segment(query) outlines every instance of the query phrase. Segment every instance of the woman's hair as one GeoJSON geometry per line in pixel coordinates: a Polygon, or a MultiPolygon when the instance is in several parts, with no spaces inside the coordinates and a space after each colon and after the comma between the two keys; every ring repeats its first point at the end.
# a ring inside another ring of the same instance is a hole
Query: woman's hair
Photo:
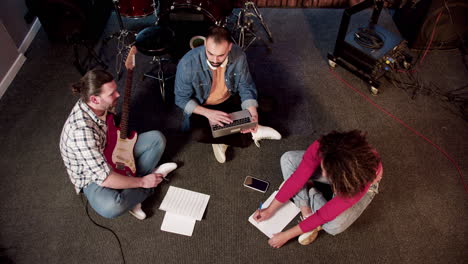
{"type": "Polygon", "coordinates": [[[365,138],[365,134],[358,130],[351,131],[342,133],[335,131],[321,137],[319,140],[320,145],[319,152],[323,160],[323,166],[335,193],[340,196],[345,197],[351,197],[364,190],[367,184],[376,179],[376,171],[381,159],[368,143],[365,138]]]}
{"type": "Polygon", "coordinates": [[[206,39],[211,38],[215,41],[213,42],[218,44],[224,41],[227,41],[228,43],[232,43],[232,39],[231,34],[226,28],[219,26],[211,26],[208,30],[208,32],[206,38],[206,39]]]}
{"type": "Polygon", "coordinates": [[[102,86],[106,83],[113,81],[114,79],[112,75],[106,71],[97,69],[92,69],[94,70],[89,71],[77,82],[72,85],[71,89],[74,94],[79,94],[80,96],[85,102],[89,102],[90,96],[94,95],[96,96],[100,94],[102,86]]]}

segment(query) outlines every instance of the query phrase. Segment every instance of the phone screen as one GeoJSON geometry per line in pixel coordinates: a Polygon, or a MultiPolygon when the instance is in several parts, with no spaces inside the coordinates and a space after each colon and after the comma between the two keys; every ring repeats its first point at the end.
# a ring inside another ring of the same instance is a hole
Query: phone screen
{"type": "Polygon", "coordinates": [[[258,190],[265,193],[268,188],[269,183],[265,181],[254,178],[250,176],[247,176],[245,179],[244,184],[247,188],[248,187],[258,190]]]}

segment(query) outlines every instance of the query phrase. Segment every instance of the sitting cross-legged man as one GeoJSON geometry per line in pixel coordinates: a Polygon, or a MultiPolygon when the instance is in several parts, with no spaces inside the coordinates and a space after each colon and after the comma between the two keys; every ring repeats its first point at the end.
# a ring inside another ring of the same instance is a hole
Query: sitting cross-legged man
{"type": "Polygon", "coordinates": [[[381,162],[377,153],[367,142],[364,134],[356,130],[344,133],[332,132],[324,136],[311,144],[306,151],[288,151],[281,158],[281,167],[284,181],[273,201],[267,208],[258,210],[253,217],[259,222],[269,219],[287,201],[291,198],[301,211],[303,221],[294,227],[274,235],[268,242],[273,247],[278,248],[291,239],[297,236],[300,244],[307,245],[313,242],[321,229],[332,235],[336,235],[347,229],[363,212],[371,202],[377,193],[383,170],[381,162]],[[333,197],[328,202],[320,191],[314,187],[306,189],[308,180],[324,183],[330,185],[333,192],[333,197]]]}
{"type": "Polygon", "coordinates": [[[229,146],[247,147],[254,141],[258,146],[258,141],[264,139],[280,139],[281,135],[274,128],[258,125],[249,129],[244,129],[240,133],[214,138],[211,132],[210,123],[222,126],[233,123],[230,113],[247,109],[250,113],[253,122],[259,122],[257,95],[257,90],[250,74],[245,54],[240,47],[232,43],[230,32],[223,27],[213,26],[208,31],[205,45],[193,49],[183,56],[178,64],[175,83],[175,102],[184,112],[186,119],[186,128],[190,127],[193,139],[199,142],[212,144],[215,157],[219,163],[224,163],[226,159],[226,151],[229,146]]]}
{"type": "Polygon", "coordinates": [[[114,108],[120,95],[117,90],[117,86],[111,74],[102,70],[91,70],[84,75],[79,82],[72,85],[72,90],[75,94],[79,94],[80,98],[73,108],[64,125],[60,140],[60,149],[63,160],[71,181],[74,185],[77,193],[83,192],[92,208],[100,215],[107,218],[115,218],[128,211],[138,219],[142,220],[147,217],[141,208],[141,203],[154,192],[154,188],[159,185],[166,175],[178,167],[176,163],[164,163],[155,169],[164,151],[166,143],[164,135],[158,131],[149,131],[138,135],[133,151],[136,170],[136,177],[119,174],[107,161],[104,152],[106,147],[108,126],[106,122],[107,113],[114,108]]]}

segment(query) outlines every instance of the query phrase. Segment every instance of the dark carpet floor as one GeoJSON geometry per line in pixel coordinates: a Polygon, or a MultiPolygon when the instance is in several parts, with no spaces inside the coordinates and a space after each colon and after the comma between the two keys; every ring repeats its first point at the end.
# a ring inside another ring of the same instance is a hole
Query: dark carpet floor
{"type": "MultiPolygon", "coordinates": [[[[157,210],[169,185],[160,186],[155,195],[142,205],[150,217],[142,222],[127,214],[112,220],[102,218],[90,210],[90,215],[96,222],[113,230],[120,239],[127,263],[467,263],[467,189],[468,127],[457,105],[440,95],[467,86],[468,73],[459,50],[430,51],[415,75],[424,86],[418,90],[400,88],[385,80],[379,96],[371,97],[365,83],[342,68],[329,69],[326,54],[333,50],[343,10],[313,9],[260,9],[273,34],[274,43],[267,43],[271,52],[258,40],[247,51],[251,71],[258,88],[261,104],[261,123],[277,128],[285,137],[280,141],[263,141],[261,147],[236,148],[228,150],[228,160],[224,165],[216,162],[210,146],[190,141],[180,130],[181,112],[173,104],[171,80],[167,86],[168,101],[163,104],[156,82],[149,78],[142,80],[142,73],[150,70],[149,58],[139,54],[132,98],[131,127],[139,132],[154,129],[162,130],[168,140],[167,149],[162,161],[177,161],[181,167],[172,175],[171,185],[211,195],[204,220],[197,222],[192,238],[164,232],[159,229],[165,212],[157,210]],[[281,184],[280,157],[285,151],[304,149],[321,135],[330,131],[358,129],[368,132],[368,139],[381,155],[385,173],[379,193],[361,217],[344,233],[334,236],[322,232],[314,245],[302,246],[293,240],[279,249],[269,248],[266,237],[248,222],[247,217],[281,184]],[[243,179],[247,174],[268,180],[271,186],[265,195],[243,187],[243,179]],[[435,147],[401,124],[398,119],[428,138],[435,147]],[[353,90],[350,86],[370,98],[371,102],[353,90]],[[390,117],[381,108],[395,116],[390,117]]],[[[119,246],[112,233],[96,226],[88,219],[80,196],[76,195],[63,166],[58,147],[62,126],[77,98],[71,95],[69,85],[81,76],[72,65],[73,53],[70,47],[49,42],[45,33],[41,29],[26,55],[28,59],[0,102],[0,160],[1,174],[0,197],[0,258],[7,263],[122,263],[119,246]]],[[[96,47],[115,75],[115,39],[96,47]]],[[[388,13],[382,12],[381,25],[395,31],[388,13]]],[[[367,23],[370,12],[366,12],[352,21],[353,25],[367,23]]],[[[125,20],[129,27],[141,28],[147,20],[125,20]]],[[[103,34],[108,35],[116,30],[116,23],[112,17],[103,34]]],[[[168,64],[168,73],[175,65],[168,64]]],[[[122,90],[123,78],[118,82],[122,90]]]]}

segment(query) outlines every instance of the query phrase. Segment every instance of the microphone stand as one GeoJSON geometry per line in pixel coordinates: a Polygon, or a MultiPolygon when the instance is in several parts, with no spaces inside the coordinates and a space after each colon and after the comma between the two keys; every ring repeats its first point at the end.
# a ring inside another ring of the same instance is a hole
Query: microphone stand
{"type": "Polygon", "coordinates": [[[237,43],[244,51],[256,40],[261,38],[256,34],[253,25],[255,21],[251,18],[256,18],[259,22],[266,33],[270,42],[273,42],[272,34],[269,28],[263,19],[261,14],[253,1],[246,1],[241,9],[237,15],[237,19],[233,31],[239,30],[237,37],[237,43]],[[250,41],[246,44],[246,35],[251,35],[250,41]]]}

